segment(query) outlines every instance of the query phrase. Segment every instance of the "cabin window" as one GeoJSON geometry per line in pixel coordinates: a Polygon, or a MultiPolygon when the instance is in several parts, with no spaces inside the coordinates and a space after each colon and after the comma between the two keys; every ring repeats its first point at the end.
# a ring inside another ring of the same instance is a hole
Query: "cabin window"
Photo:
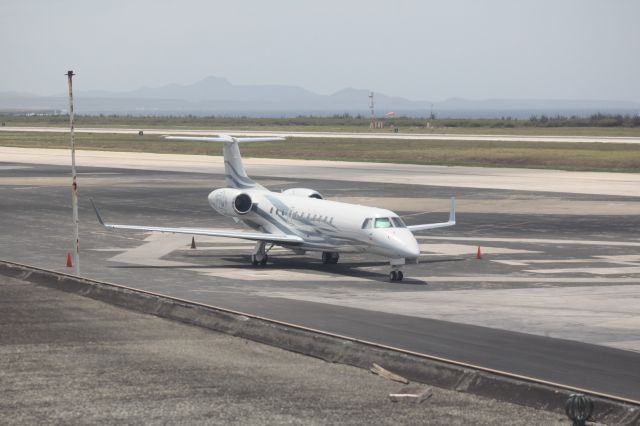
{"type": "Polygon", "coordinates": [[[391,219],[393,223],[394,226],[398,228],[405,228],[406,226],[402,219],[398,217],[392,217],[391,219]]]}
{"type": "Polygon", "coordinates": [[[368,218],[366,219],[365,219],[362,225],[362,229],[366,229],[371,227],[372,218],[368,218]]]}
{"type": "Polygon", "coordinates": [[[388,218],[378,218],[376,219],[375,220],[375,228],[389,228],[393,227],[391,220],[388,218]]]}

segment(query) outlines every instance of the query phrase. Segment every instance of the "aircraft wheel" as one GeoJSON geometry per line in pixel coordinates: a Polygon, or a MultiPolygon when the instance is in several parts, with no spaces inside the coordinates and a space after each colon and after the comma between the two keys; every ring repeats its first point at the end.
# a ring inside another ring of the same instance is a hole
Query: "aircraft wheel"
{"type": "Polygon", "coordinates": [[[402,271],[398,271],[397,274],[397,281],[402,281],[403,279],[403,273],[402,271]]]}
{"type": "Polygon", "coordinates": [[[267,255],[263,255],[265,256],[261,259],[259,263],[263,266],[266,265],[266,264],[268,260],[268,256],[267,255]]]}
{"type": "Polygon", "coordinates": [[[330,263],[331,257],[330,259],[331,254],[328,252],[322,252],[322,262],[323,264],[327,264],[330,263]]]}
{"type": "Polygon", "coordinates": [[[392,271],[391,271],[389,275],[390,281],[394,282],[397,281],[398,277],[398,275],[396,271],[394,270],[392,271]]]}
{"type": "Polygon", "coordinates": [[[257,256],[255,255],[251,255],[251,263],[253,266],[257,266],[259,263],[258,259],[257,261],[257,256]]]}

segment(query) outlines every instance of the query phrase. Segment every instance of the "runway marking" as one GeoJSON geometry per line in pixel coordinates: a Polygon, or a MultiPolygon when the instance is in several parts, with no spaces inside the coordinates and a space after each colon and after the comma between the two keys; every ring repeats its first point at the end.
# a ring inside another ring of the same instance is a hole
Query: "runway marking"
{"type": "Polygon", "coordinates": [[[628,262],[631,263],[640,263],[640,255],[634,255],[607,255],[593,256],[596,258],[600,258],[607,259],[611,263],[618,263],[623,264],[628,262]]]}
{"type": "Polygon", "coordinates": [[[123,173],[121,172],[78,172],[77,175],[88,175],[86,176],[95,175],[123,175],[123,173]]]}
{"type": "Polygon", "coordinates": [[[44,188],[41,186],[20,186],[18,187],[12,188],[12,190],[16,191],[27,190],[31,190],[44,188]]]}
{"type": "Polygon", "coordinates": [[[34,168],[31,166],[4,166],[0,165],[0,171],[8,170],[12,170],[27,169],[34,168]]]}
{"type": "MultiPolygon", "coordinates": [[[[451,244],[419,244],[421,254],[435,255],[468,255],[475,254],[477,250],[477,246],[473,245],[451,244]]],[[[488,254],[512,254],[535,253],[540,253],[540,251],[536,251],[520,249],[514,249],[498,247],[483,247],[481,252],[488,254]]]]}
{"type": "Polygon", "coordinates": [[[425,236],[416,236],[417,239],[422,240],[442,240],[461,241],[484,242],[501,242],[516,243],[549,244],[591,245],[612,246],[640,247],[640,242],[615,241],[597,240],[574,240],[552,239],[537,239],[515,238],[500,238],[478,237],[447,237],[425,236]]]}
{"type": "Polygon", "coordinates": [[[545,264],[594,264],[601,263],[619,265],[615,267],[585,267],[561,268],[531,269],[527,269],[524,271],[539,274],[552,274],[583,273],[595,275],[611,275],[634,274],[640,273],[640,255],[600,255],[587,259],[533,259],[513,260],[509,259],[505,260],[493,260],[494,262],[505,264],[512,266],[527,266],[545,264]]]}
{"type": "MultiPolygon", "coordinates": [[[[640,274],[640,266],[629,266],[631,267],[593,268],[565,268],[543,269],[524,270],[528,272],[540,274],[556,274],[579,273],[586,273],[596,275],[611,275],[634,274],[640,274]]],[[[640,278],[636,278],[636,281],[640,281],[640,278]]]]}
{"type": "Polygon", "coordinates": [[[627,265],[635,265],[635,262],[623,262],[597,258],[603,258],[606,256],[597,256],[591,259],[534,259],[512,260],[492,260],[493,262],[505,264],[509,265],[526,266],[534,264],[557,264],[566,263],[570,264],[591,263],[611,263],[627,265]]]}
{"type": "Polygon", "coordinates": [[[129,264],[151,266],[194,266],[194,263],[179,262],[160,259],[174,251],[179,247],[184,247],[187,242],[185,235],[180,235],[151,233],[144,239],[144,243],[134,248],[127,249],[122,253],[112,257],[107,260],[111,261],[129,264]]]}
{"type": "Polygon", "coordinates": [[[474,275],[472,276],[428,276],[416,277],[417,279],[432,283],[439,282],[461,282],[465,283],[470,282],[492,282],[515,283],[600,283],[613,284],[632,283],[637,284],[640,278],[625,278],[583,277],[528,277],[516,276],[494,275],[474,275]]]}

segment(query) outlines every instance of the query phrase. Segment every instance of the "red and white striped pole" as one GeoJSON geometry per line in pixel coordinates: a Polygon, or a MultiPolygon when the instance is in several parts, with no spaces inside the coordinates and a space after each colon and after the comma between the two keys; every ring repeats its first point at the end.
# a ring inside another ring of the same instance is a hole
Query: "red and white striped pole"
{"type": "Polygon", "coordinates": [[[80,275],[79,247],[78,209],[77,190],[77,179],[75,159],[74,123],[74,113],[72,87],[72,78],[74,74],[73,71],[68,71],[66,75],[68,76],[69,102],[70,132],[70,139],[72,175],[72,204],[74,228],[75,246],[73,253],[75,273],[76,275],[80,275]]]}

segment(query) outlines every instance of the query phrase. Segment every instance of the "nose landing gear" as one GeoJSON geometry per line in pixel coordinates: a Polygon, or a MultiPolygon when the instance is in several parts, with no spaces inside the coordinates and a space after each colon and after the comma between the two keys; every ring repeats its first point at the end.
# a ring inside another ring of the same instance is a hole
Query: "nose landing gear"
{"type": "Polygon", "coordinates": [[[391,271],[389,275],[390,279],[391,282],[400,281],[402,281],[404,276],[403,277],[403,272],[400,270],[395,270],[395,269],[391,271]]]}
{"type": "Polygon", "coordinates": [[[404,277],[404,275],[401,269],[400,270],[401,266],[405,264],[405,258],[399,259],[390,259],[390,264],[392,269],[389,274],[389,278],[391,282],[402,281],[404,277]]]}

